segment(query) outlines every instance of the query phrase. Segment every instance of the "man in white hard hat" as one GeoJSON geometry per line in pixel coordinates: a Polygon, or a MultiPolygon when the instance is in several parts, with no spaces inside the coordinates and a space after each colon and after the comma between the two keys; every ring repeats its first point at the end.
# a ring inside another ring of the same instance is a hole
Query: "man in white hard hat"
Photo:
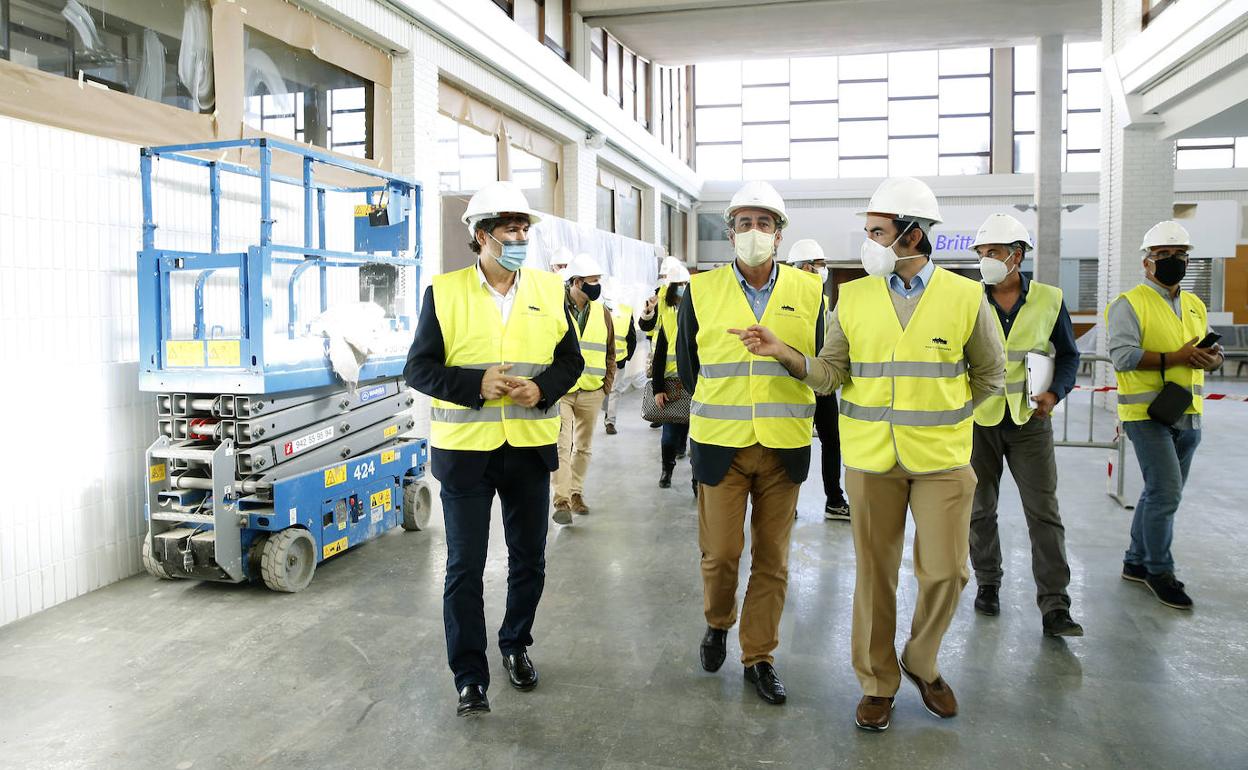
{"type": "Polygon", "coordinates": [[[550,475],[558,467],[559,400],[577,381],[584,365],[573,324],[564,305],[564,286],[557,276],[541,270],[524,269],[530,225],[540,220],[518,188],[504,181],[485,186],[471,198],[463,218],[478,262],[472,267],[436,276],[424,296],[419,322],[405,368],[406,383],[433,398],[431,416],[432,474],[440,481],[447,549],[443,610],[449,662],[459,696],[457,715],[466,716],[489,712],[487,690],[490,680],[483,601],[483,581],[493,498],[499,497],[508,550],[507,609],[497,638],[511,685],[520,691],[535,688],[539,677],[528,655],[536,609],[543,591],[550,475]]]}
{"type": "Polygon", "coordinates": [[[560,247],[551,258],[550,265],[551,272],[559,274],[567,267],[573,258],[573,254],[565,247],[560,247]]]}
{"type": "MultiPolygon", "coordinates": [[[[814,423],[821,445],[821,468],[825,499],[824,519],[846,521],[850,520],[850,507],[845,498],[841,483],[841,459],[838,420],[839,415],[836,395],[833,391],[826,394],[816,393],[816,408],[814,423]]],[[[828,274],[824,253],[818,242],[812,239],[803,239],[796,242],[789,250],[787,263],[801,270],[818,275],[822,284],[826,286],[828,274]]],[[[825,324],[831,312],[825,311],[825,324]]]]}
{"type": "Polygon", "coordinates": [[[678,373],[691,395],[690,444],[694,474],[699,483],[699,540],[707,628],[699,649],[703,669],[716,672],[725,661],[727,632],[737,620],[737,585],[748,508],[751,537],[750,576],[741,606],[739,635],[744,676],[764,701],[782,705],[788,696],[774,665],[773,653],[779,643],[779,627],[787,591],[789,548],[799,490],[808,475],[815,400],[814,391],[776,363],[753,354],[750,330],[767,324],[772,340],[813,357],[823,338],[823,294],[819,277],[778,263],[775,257],[787,219],[783,200],[770,184],[747,182],[733,197],[724,213],[736,259],[730,264],[693,277],[679,313],[678,373]]]}
{"type": "Polygon", "coordinates": [[[1044,636],[1083,636],[1083,628],[1070,617],[1071,600],[1067,590],[1070,574],[1057,496],[1057,471],[1050,414],[1058,402],[1074,387],[1080,359],[1072,324],[1060,289],[1028,278],[1020,270],[1027,251],[1032,250],[1031,237],[1020,221],[1006,214],[992,214],[980,227],[971,248],[978,254],[985,294],[994,312],[999,340],[1007,352],[1005,388],[976,405],[972,465],[978,479],[970,523],[970,551],[977,584],[975,610],[992,617],[1000,613],[999,591],[1003,575],[997,513],[1003,462],[1007,462],[1020,494],[1031,545],[1032,569],[1042,621],[1044,636]],[[1028,395],[1027,358],[1028,354],[1053,355],[1053,378],[1047,389],[1034,397],[1028,395]]]}
{"type": "Polygon", "coordinates": [[[748,342],[757,354],[774,356],[818,393],[842,387],[840,425],[856,557],[852,645],[853,666],[864,692],[854,716],[861,729],[880,731],[888,728],[894,699],[903,672],[917,688],[927,710],[942,719],[957,715],[957,699],[938,671],[938,652],[967,580],[968,530],[976,477],[970,467],[974,402],[982,401],[1004,385],[1005,360],[992,311],[979,284],[938,267],[931,260],[930,227],[942,221],[935,197],[925,183],[913,178],[889,178],[879,185],[864,213],[866,237],[860,256],[868,277],[842,284],[825,343],[816,359],[778,341],[770,330],[757,326],[748,342]],[[915,522],[914,561],[919,589],[909,639],[899,659],[895,647],[897,577],[904,543],[907,508],[915,522]]]}
{"type": "Polygon", "coordinates": [[[1186,274],[1192,243],[1188,233],[1178,222],[1162,221],[1147,231],[1141,244],[1145,281],[1119,296],[1107,309],[1108,350],[1117,376],[1118,416],[1135,451],[1145,485],[1135,509],[1122,571],[1123,579],[1145,584],[1162,604],[1176,609],[1189,610],[1194,603],[1177,577],[1171,548],[1174,520],[1195,451],[1201,440],[1204,372],[1218,368],[1224,360],[1221,346],[1206,336],[1209,331],[1206,307],[1197,295],[1181,290],[1180,283],[1186,274]]]}
{"type": "Polygon", "coordinates": [[[560,401],[561,427],[559,437],[559,469],[555,472],[554,521],[564,526],[572,524],[572,514],[589,514],[589,508],[584,500],[584,483],[592,453],[592,442],[597,416],[616,376],[614,323],[610,312],[600,300],[602,269],[590,255],[582,253],[575,256],[561,274],[566,286],[566,306],[576,332],[585,366],[579,380],[560,401]]]}
{"type": "Polygon", "coordinates": [[[622,376],[628,361],[630,361],[636,350],[637,339],[632,306],[622,303],[608,285],[603,292],[604,303],[611,314],[614,326],[616,365],[617,370],[612,388],[608,392],[604,406],[604,415],[605,431],[609,436],[617,434],[616,421],[619,403],[627,386],[626,378],[622,376]]]}

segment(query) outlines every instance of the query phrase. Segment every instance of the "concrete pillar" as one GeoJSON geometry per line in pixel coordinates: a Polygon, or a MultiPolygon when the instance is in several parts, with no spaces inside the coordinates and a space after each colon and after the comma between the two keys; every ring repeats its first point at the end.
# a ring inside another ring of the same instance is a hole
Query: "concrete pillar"
{"type": "Polygon", "coordinates": [[[1037,42],[1037,86],[1036,101],[1037,111],[1036,156],[1034,180],[1034,200],[1037,208],[1036,249],[1033,253],[1035,279],[1051,285],[1060,285],[1061,255],[1060,243],[1061,229],[1062,128],[1063,118],[1062,82],[1064,65],[1063,56],[1063,40],[1061,34],[1041,37],[1037,42]]]}
{"type": "Polygon", "coordinates": [[[563,145],[563,204],[564,218],[592,227],[596,226],[597,188],[598,168],[597,158],[598,152],[585,146],[584,141],[563,145]]]}
{"type": "Polygon", "coordinates": [[[997,48],[992,51],[993,60],[992,127],[992,151],[990,169],[993,174],[1012,174],[1014,169],[1014,157],[1013,134],[1014,125],[1013,110],[1013,89],[1014,81],[1012,48],[997,48]]]}
{"type": "MultiPolygon", "coordinates": [[[[412,53],[395,57],[393,65],[392,110],[393,163],[391,168],[395,173],[414,178],[422,184],[421,244],[423,259],[420,287],[407,286],[407,299],[414,310],[416,297],[430,281],[433,275],[442,271],[441,224],[438,168],[429,159],[437,157],[436,123],[438,104],[438,71],[436,63],[412,53]]],[[[383,168],[388,160],[382,158],[383,168]]]]}

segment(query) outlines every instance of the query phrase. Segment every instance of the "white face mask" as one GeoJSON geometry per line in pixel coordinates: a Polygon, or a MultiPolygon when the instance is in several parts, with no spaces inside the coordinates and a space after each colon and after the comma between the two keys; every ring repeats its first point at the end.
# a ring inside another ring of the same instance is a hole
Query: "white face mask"
{"type": "Polygon", "coordinates": [[[864,241],[860,249],[860,259],[864,268],[869,275],[880,277],[886,276],[895,271],[896,261],[916,258],[925,255],[916,255],[908,257],[899,257],[893,249],[896,244],[908,231],[912,225],[911,222],[890,245],[886,247],[869,238],[864,241]]]}
{"type": "Polygon", "coordinates": [[[1000,283],[1013,272],[1014,268],[1007,266],[1005,262],[989,257],[981,257],[979,266],[982,277],[982,282],[986,285],[995,285],[1000,283]]]}
{"type": "Polygon", "coordinates": [[[821,283],[826,283],[828,276],[829,271],[827,267],[817,268],[817,274],[819,275],[821,283]]]}
{"type": "Polygon", "coordinates": [[[773,256],[775,248],[775,234],[762,232],[758,230],[751,230],[743,233],[736,233],[734,237],[734,248],[736,256],[748,266],[755,267],[764,263],[773,256]]]}

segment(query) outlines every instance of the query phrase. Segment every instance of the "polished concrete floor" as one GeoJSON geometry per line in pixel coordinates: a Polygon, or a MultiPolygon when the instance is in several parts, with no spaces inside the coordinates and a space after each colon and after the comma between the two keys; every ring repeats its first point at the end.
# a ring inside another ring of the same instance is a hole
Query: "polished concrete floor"
{"type": "MultiPolygon", "coordinates": [[[[1188,614],[1165,608],[1141,586],[1118,579],[1129,514],[1106,497],[1104,450],[1059,449],[1061,496],[1073,573],[1074,612],[1088,630],[1085,639],[1043,639],[1029,572],[1029,553],[1017,494],[1008,483],[1003,496],[1003,544],[1007,569],[1001,617],[976,616],[971,582],[946,641],[941,668],[961,701],[961,716],[944,722],[929,715],[907,682],[900,692],[891,730],[873,735],[854,729],[851,713],[860,694],[848,660],[854,554],[848,524],[824,521],[816,481],[806,483],[793,539],[791,581],[776,662],[791,695],[785,707],[765,705],[742,680],[735,635],[730,638],[730,662],[716,675],[700,671],[696,648],[703,629],[695,509],[683,466],[672,490],[656,489],[658,435],[636,417],[635,396],[616,437],[599,433],[587,497],[594,512],[550,534],[548,580],[531,650],[542,684],[530,694],[511,691],[495,656],[491,716],[459,720],[443,643],[440,598],[445,553],[440,519],[425,533],[393,533],[323,564],[308,591],[284,596],[256,587],[157,581],[139,576],[0,629],[0,767],[230,768],[260,766],[499,768],[761,767],[1106,768],[1248,768],[1248,514],[1242,476],[1248,465],[1248,403],[1209,404],[1208,425],[1179,518],[1175,552],[1197,608],[1188,614]]],[[[498,627],[505,588],[505,552],[496,519],[486,583],[488,621],[498,627]]],[[[907,551],[898,601],[907,619],[916,594],[907,551]]],[[[1246,386],[1214,382],[1208,389],[1248,393],[1246,386]]]]}

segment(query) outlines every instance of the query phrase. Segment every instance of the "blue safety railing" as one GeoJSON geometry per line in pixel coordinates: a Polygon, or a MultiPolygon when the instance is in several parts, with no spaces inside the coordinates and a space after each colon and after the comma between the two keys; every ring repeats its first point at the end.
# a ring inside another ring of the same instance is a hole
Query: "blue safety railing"
{"type": "MultiPolygon", "coordinates": [[[[300,330],[297,285],[304,274],[315,266],[319,274],[321,312],[329,307],[327,271],[375,263],[415,267],[415,287],[420,285],[421,256],[420,239],[421,186],[412,180],[313,148],[267,138],[245,139],[143,148],[140,155],[143,215],[143,247],[138,256],[140,388],[152,391],[266,393],[322,386],[336,381],[326,359],[268,364],[265,359],[265,330],[273,311],[270,288],[274,264],[294,265],[287,286],[287,336],[293,340],[300,330]],[[153,161],[166,160],[206,169],[208,176],[210,216],[210,251],[202,252],[159,248],[153,201],[153,161]],[[259,179],[259,220],[256,241],[243,252],[221,252],[221,174],[226,173],[259,179]],[[373,228],[368,218],[356,227],[356,252],[326,249],[326,192],[357,193],[375,211],[384,203],[384,222],[373,228]],[[222,338],[209,333],[204,316],[204,295],[207,282],[215,270],[237,270],[239,287],[239,337],[222,338]],[[273,184],[303,188],[303,244],[274,242],[273,184]],[[171,277],[181,271],[199,271],[194,287],[194,321],[192,337],[174,337],[171,313],[171,277]],[[370,183],[358,186],[341,186],[316,179],[317,167],[331,167],[367,177],[370,183]],[[200,157],[194,154],[232,150],[254,150],[258,155],[257,167],[200,157]],[[278,173],[274,167],[274,152],[297,156],[303,172],[300,178],[278,173]]],[[[400,356],[366,360],[359,380],[400,374],[404,362],[400,356]]],[[[398,328],[410,328],[410,318],[401,315],[391,321],[398,328]]]]}

